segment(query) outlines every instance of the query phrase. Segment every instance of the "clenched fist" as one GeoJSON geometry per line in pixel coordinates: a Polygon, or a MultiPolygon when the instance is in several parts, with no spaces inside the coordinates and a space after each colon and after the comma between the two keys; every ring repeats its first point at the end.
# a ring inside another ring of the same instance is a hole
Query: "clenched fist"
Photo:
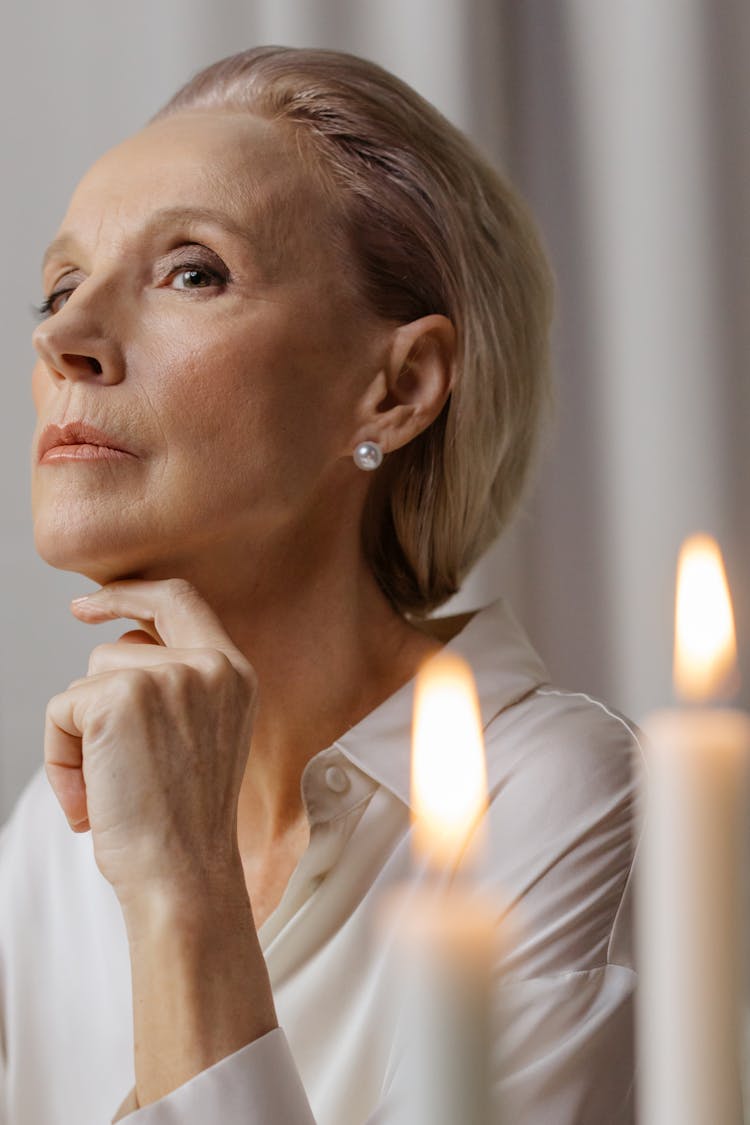
{"type": "Polygon", "coordinates": [[[120,617],[135,619],[142,629],[124,634],[116,643],[98,645],[91,653],[88,674],[51,699],[46,710],[44,748],[47,777],[74,831],[91,830],[97,866],[113,887],[123,908],[153,893],[196,890],[205,877],[238,866],[237,806],[248,754],[257,699],[257,681],[251,665],[231,641],[218,618],[189,582],[179,579],[156,581],[126,580],[109,583],[87,599],[70,607],[81,620],[93,623],[120,617]]]}

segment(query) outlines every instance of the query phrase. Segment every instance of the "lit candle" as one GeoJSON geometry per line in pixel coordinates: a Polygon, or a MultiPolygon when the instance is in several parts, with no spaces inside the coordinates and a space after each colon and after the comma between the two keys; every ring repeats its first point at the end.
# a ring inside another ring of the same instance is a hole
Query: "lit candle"
{"type": "Polygon", "coordinates": [[[499,911],[482,900],[470,886],[472,867],[481,860],[481,819],[487,803],[486,770],[478,702],[471,669],[461,657],[445,652],[430,660],[416,679],[412,768],[413,837],[416,865],[427,871],[426,885],[401,889],[389,904],[389,920],[398,927],[399,983],[405,1096],[399,1121],[409,1125],[498,1125],[490,1105],[491,996],[499,911]],[[458,876],[449,883],[446,877],[458,865],[458,876]]]}
{"type": "Polygon", "coordinates": [[[416,859],[425,858],[436,873],[450,870],[458,856],[464,873],[479,861],[482,849],[483,817],[487,802],[487,779],[479,703],[472,671],[468,663],[458,655],[445,650],[423,666],[415,681],[411,776],[413,844],[416,859]]]}
{"type": "Polygon", "coordinates": [[[695,536],[683,545],[678,568],[674,677],[676,693],[689,705],[656,713],[643,723],[647,739],[647,803],[639,866],[637,910],[639,1125],[738,1125],[742,1122],[741,1063],[742,948],[740,863],[747,754],[750,749],[750,721],[746,713],[717,706],[736,686],[735,638],[731,603],[718,546],[706,536],[695,536]]]}

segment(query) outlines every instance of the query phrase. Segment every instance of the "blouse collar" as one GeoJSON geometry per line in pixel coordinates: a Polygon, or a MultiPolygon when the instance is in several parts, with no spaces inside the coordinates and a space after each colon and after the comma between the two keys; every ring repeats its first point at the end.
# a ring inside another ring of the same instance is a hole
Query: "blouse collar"
{"type": "MultiPolygon", "coordinates": [[[[549,681],[547,670],[505,600],[500,599],[475,614],[464,628],[444,648],[463,656],[471,665],[476,681],[483,727],[485,731],[491,722],[503,711],[549,681]]],[[[392,792],[406,805],[410,804],[410,742],[414,687],[412,678],[336,741],[334,745],[359,769],[392,792]]]]}

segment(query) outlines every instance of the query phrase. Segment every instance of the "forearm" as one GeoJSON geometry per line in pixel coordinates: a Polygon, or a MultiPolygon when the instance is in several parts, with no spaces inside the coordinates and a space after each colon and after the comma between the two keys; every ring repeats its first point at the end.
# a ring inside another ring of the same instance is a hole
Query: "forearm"
{"type": "Polygon", "coordinates": [[[278,1026],[265,962],[259,944],[241,870],[216,881],[210,889],[198,888],[191,894],[165,895],[126,913],[132,976],[136,1087],[139,1106],[144,1107],[164,1096],[204,1070],[278,1026]]]}

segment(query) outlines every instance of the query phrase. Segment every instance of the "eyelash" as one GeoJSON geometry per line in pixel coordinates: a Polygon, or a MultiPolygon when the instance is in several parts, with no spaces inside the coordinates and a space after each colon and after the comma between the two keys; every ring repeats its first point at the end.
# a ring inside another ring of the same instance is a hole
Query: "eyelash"
{"type": "MultiPolygon", "coordinates": [[[[213,269],[208,267],[204,264],[196,262],[186,262],[174,267],[167,275],[167,278],[174,274],[193,272],[200,273],[223,285],[227,280],[226,276],[213,269]]],[[[38,305],[33,305],[33,311],[36,317],[41,320],[53,315],[55,311],[52,307],[57,298],[73,292],[75,287],[70,287],[55,290],[38,305]]],[[[198,286],[195,288],[204,288],[207,286],[198,286]]]]}

